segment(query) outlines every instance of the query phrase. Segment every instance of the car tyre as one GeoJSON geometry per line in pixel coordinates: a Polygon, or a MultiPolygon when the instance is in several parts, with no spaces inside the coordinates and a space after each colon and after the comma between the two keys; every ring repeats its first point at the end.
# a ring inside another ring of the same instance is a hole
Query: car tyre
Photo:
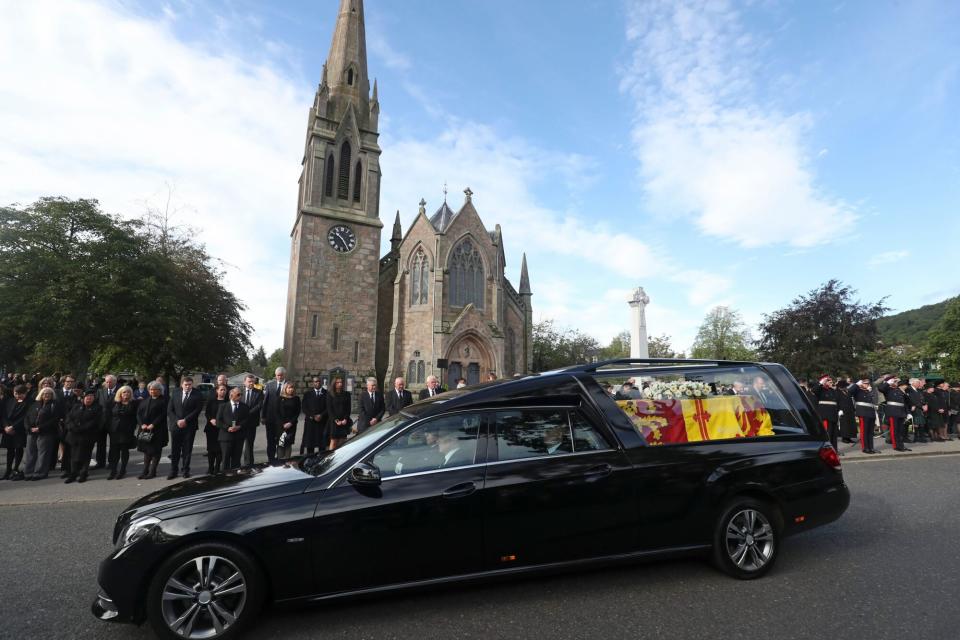
{"type": "Polygon", "coordinates": [[[751,498],[743,497],[732,501],[722,510],[714,532],[713,545],[713,562],[718,569],[738,579],[756,579],[766,574],[774,565],[780,549],[782,527],[780,514],[776,508],[767,502],[751,498]]]}
{"type": "Polygon", "coordinates": [[[200,543],[182,549],[162,563],[151,579],[147,597],[147,618],[158,637],[168,639],[206,638],[210,640],[228,640],[239,636],[256,616],[263,602],[262,574],[253,558],[246,552],[232,545],[221,543],[200,543]]]}

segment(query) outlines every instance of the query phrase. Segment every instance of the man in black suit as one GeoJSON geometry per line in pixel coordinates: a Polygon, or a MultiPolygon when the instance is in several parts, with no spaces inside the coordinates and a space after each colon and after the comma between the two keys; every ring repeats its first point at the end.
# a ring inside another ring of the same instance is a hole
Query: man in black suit
{"type": "MultiPolygon", "coordinates": [[[[61,422],[59,435],[61,442],[61,467],[62,473],[61,478],[69,477],[71,472],[71,448],[66,438],[66,417],[79,401],[74,392],[74,388],[76,384],[76,377],[68,373],[63,378],[60,386],[55,389],[56,399],[60,407],[61,422]]],[[[89,465],[88,459],[85,465],[89,465]]],[[[55,467],[55,457],[53,463],[55,467]]]]}
{"type": "Polygon", "coordinates": [[[99,391],[97,398],[97,402],[102,406],[102,418],[103,422],[102,427],[96,438],[95,469],[100,469],[106,467],[107,449],[107,436],[112,418],[112,411],[118,386],[116,377],[111,374],[107,374],[104,379],[103,386],[99,391]]]}
{"type": "Polygon", "coordinates": [[[304,415],[304,431],[302,436],[300,454],[313,454],[316,449],[325,450],[329,441],[329,435],[327,431],[327,405],[326,390],[322,386],[322,379],[315,375],[312,379],[312,387],[305,392],[302,399],[301,408],[304,415]]]}
{"type": "Polygon", "coordinates": [[[193,389],[193,379],[186,375],[181,381],[181,387],[172,392],[168,408],[168,420],[170,432],[171,454],[171,469],[167,479],[177,478],[179,465],[182,458],[182,474],[184,478],[190,478],[190,464],[195,435],[198,427],[198,418],[203,406],[201,394],[193,389]]]}
{"type": "Polygon", "coordinates": [[[252,375],[247,375],[244,381],[244,388],[241,394],[241,400],[248,408],[248,414],[243,423],[243,466],[250,466],[254,464],[253,450],[255,444],[256,432],[261,420],[261,414],[264,396],[262,391],[256,388],[256,378],[252,375]]]}
{"type": "Polygon", "coordinates": [[[375,378],[368,378],[366,384],[366,391],[361,394],[360,411],[355,426],[357,433],[361,433],[371,426],[376,425],[383,418],[385,407],[383,394],[377,390],[377,383],[375,378]]]}
{"type": "Polygon", "coordinates": [[[413,403],[412,393],[405,389],[405,382],[403,377],[397,377],[394,382],[394,389],[387,396],[385,402],[385,406],[388,416],[392,416],[399,412],[405,407],[413,403]]]}
{"type": "Polygon", "coordinates": [[[276,451],[280,428],[281,420],[279,413],[280,397],[283,387],[287,383],[285,367],[278,367],[275,371],[275,379],[266,384],[262,408],[262,421],[266,428],[267,444],[267,456],[269,464],[276,462],[276,451]]]}
{"type": "Polygon", "coordinates": [[[243,431],[245,422],[249,419],[250,411],[246,404],[240,402],[243,394],[240,389],[236,387],[230,390],[229,401],[220,406],[217,419],[218,440],[223,456],[223,467],[225,471],[237,468],[241,465],[241,455],[245,439],[243,431]]]}
{"type": "Polygon", "coordinates": [[[439,379],[435,376],[431,375],[427,377],[426,382],[427,386],[419,392],[419,400],[427,399],[444,392],[445,390],[440,386],[439,379]]]}

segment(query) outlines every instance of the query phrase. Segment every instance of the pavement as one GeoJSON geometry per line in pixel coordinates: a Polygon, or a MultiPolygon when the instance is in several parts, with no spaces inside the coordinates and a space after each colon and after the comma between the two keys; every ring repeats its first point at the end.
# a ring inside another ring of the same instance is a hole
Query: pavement
{"type": "MultiPolygon", "coordinates": [[[[259,618],[248,638],[406,639],[417,640],[547,638],[551,640],[620,639],[763,638],[767,640],[793,640],[828,637],[849,640],[956,640],[960,619],[955,598],[960,589],[960,455],[922,455],[845,456],[843,472],[852,494],[850,509],[836,522],[785,540],[775,568],[761,580],[742,582],[725,576],[698,559],[664,561],[477,586],[452,586],[406,594],[395,594],[289,610],[266,610],[259,618]]],[[[4,569],[0,574],[0,638],[83,638],[87,640],[145,640],[156,637],[147,628],[103,623],[90,616],[89,606],[96,591],[97,564],[111,552],[110,538],[114,519],[129,502],[127,498],[78,500],[76,490],[92,492],[96,485],[121,488],[124,484],[97,480],[81,487],[56,485],[71,500],[0,506],[0,552],[4,569]]],[[[336,539],[320,543],[325,552],[336,552],[336,539]]]]}
{"type": "Polygon", "coordinates": [[[874,436],[874,449],[879,453],[875,454],[866,454],[861,451],[859,442],[850,444],[839,442],[838,452],[842,455],[842,462],[857,460],[875,460],[893,457],[897,458],[917,456],[930,456],[960,454],[960,438],[956,438],[943,442],[909,443],[904,444],[910,451],[895,451],[892,445],[885,443],[883,436],[874,436]]]}

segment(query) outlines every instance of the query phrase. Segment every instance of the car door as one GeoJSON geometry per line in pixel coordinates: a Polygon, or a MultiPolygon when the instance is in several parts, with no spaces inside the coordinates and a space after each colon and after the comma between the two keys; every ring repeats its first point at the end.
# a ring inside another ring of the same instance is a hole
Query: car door
{"type": "Polygon", "coordinates": [[[483,495],[484,525],[484,564],[487,569],[565,561],[632,551],[636,538],[636,511],[630,477],[630,464],[609,435],[577,408],[555,408],[521,408],[492,412],[488,466],[483,495]]]}
{"type": "Polygon", "coordinates": [[[413,425],[365,459],[380,468],[382,480],[379,486],[356,486],[343,479],[325,493],[318,506],[315,534],[315,569],[320,593],[332,593],[476,572],[481,568],[482,525],[480,504],[484,475],[484,415],[477,412],[462,412],[435,417],[413,425]]]}

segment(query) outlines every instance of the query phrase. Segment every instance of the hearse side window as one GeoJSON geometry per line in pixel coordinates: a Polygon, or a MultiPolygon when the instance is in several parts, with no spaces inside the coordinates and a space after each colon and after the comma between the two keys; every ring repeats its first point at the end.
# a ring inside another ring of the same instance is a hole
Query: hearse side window
{"type": "Polygon", "coordinates": [[[470,465],[475,462],[478,435],[483,416],[479,413],[458,413],[432,419],[402,434],[378,452],[373,459],[373,463],[380,468],[382,478],[470,465]]]}
{"type": "Polygon", "coordinates": [[[496,413],[496,426],[498,458],[501,461],[575,453],[585,451],[609,449],[609,446],[593,426],[575,412],[565,409],[525,409],[521,410],[500,411],[496,413]]]}
{"type": "Polygon", "coordinates": [[[637,432],[651,445],[679,444],[703,441],[745,438],[761,438],[808,433],[771,378],[759,367],[738,367],[734,369],[715,369],[701,368],[684,371],[634,373],[629,375],[598,372],[595,377],[598,383],[608,390],[617,406],[628,416],[637,432]]]}

